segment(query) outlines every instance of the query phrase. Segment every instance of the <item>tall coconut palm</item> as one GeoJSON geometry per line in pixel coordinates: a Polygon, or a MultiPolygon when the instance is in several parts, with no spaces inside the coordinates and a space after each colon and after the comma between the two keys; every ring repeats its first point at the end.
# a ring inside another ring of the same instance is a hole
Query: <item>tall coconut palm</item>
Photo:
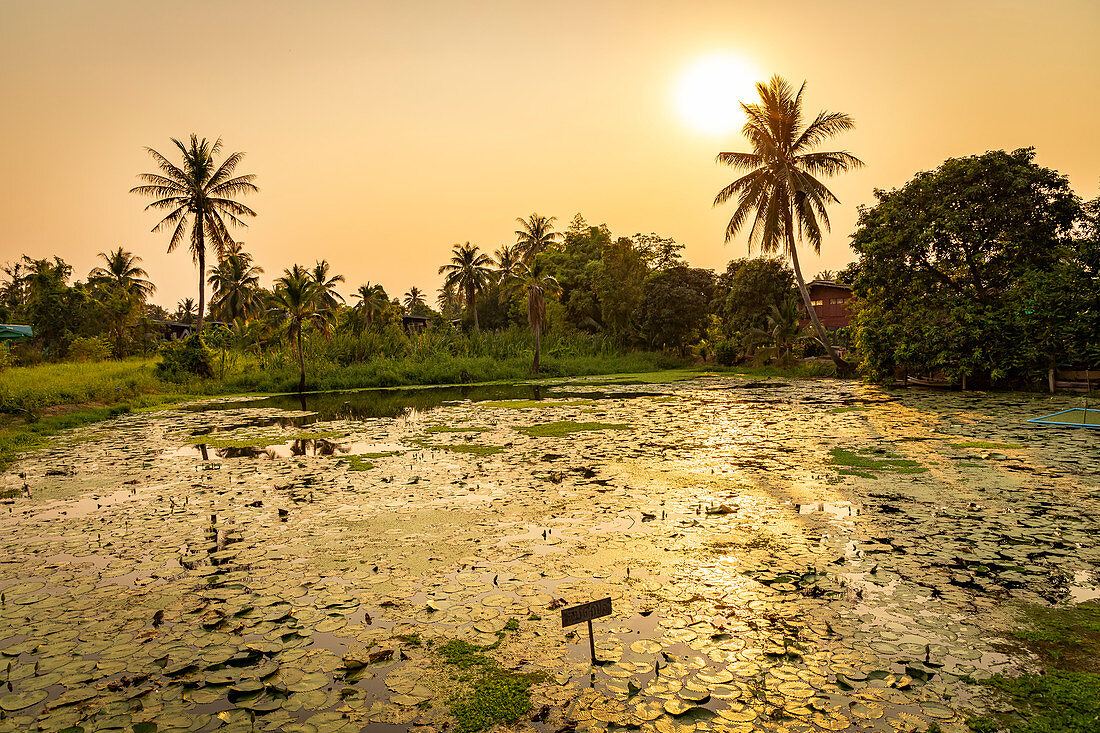
{"type": "Polygon", "coordinates": [[[197,332],[201,334],[205,307],[206,253],[210,244],[219,255],[234,241],[226,224],[245,227],[243,217],[256,216],[253,210],[235,199],[241,195],[258,191],[253,174],[235,175],[235,171],[244,155],[240,152],[230,153],[220,164],[215,161],[221,151],[222,144],[220,138],[212,143],[193,134],[188,145],[173,137],[172,142],[182,154],[182,165],[178,166],[153,148],[146,148],[161,172],[140,174],[138,178],[145,183],[130,191],[154,199],[146,208],[169,212],[151,231],[173,229],[167,252],[172,252],[183,240],[190,225],[190,250],[198,267],[199,279],[197,315],[197,332]]]}
{"type": "Polygon", "coordinates": [[[516,244],[522,257],[523,261],[527,262],[550,247],[560,238],[560,234],[553,230],[553,223],[557,217],[546,217],[533,213],[526,219],[517,217],[516,221],[520,223],[521,228],[515,231],[517,238],[516,244]]]}
{"type": "Polygon", "coordinates": [[[317,286],[316,292],[317,308],[318,315],[314,319],[322,333],[327,339],[330,333],[330,326],[334,321],[340,306],[344,303],[344,298],[336,290],[336,284],[346,282],[343,275],[330,275],[330,266],[325,259],[317,261],[309,274],[317,286]]]}
{"type": "Polygon", "coordinates": [[[272,301],[275,307],[283,313],[288,323],[288,335],[294,340],[300,369],[299,393],[305,390],[305,370],[302,337],[303,324],[318,317],[318,300],[319,286],[307,271],[299,265],[295,265],[284,271],[284,275],[276,280],[272,301]]]}
{"type": "Polygon", "coordinates": [[[120,287],[125,292],[143,301],[156,291],[155,285],[147,279],[148,273],[137,264],[143,261],[140,257],[120,247],[112,251],[98,253],[98,257],[104,261],[105,266],[101,267],[97,266],[90,271],[88,277],[89,281],[109,282],[120,287]]]}
{"type": "Polygon", "coordinates": [[[354,296],[360,301],[353,306],[353,328],[357,335],[365,328],[370,328],[378,317],[389,307],[389,297],[381,284],[373,284],[368,283],[360,286],[354,296]]]}
{"type": "Polygon", "coordinates": [[[753,152],[722,152],[717,157],[717,162],[748,172],[719,191],[713,203],[717,207],[736,198],[736,206],[725,232],[726,243],[751,219],[749,246],[758,245],[766,255],[781,251],[790,258],[805,308],[821,343],[841,371],[849,371],[851,366],[837,355],[813,307],[799,264],[796,237],[809,244],[815,253],[820,253],[823,229],[830,229],[826,205],[840,202],[817,177],[837,174],[862,166],[862,161],[847,152],[822,152],[815,149],[831,137],[854,128],[854,122],[848,114],[821,112],[803,128],[802,96],[805,84],[796,92],[786,80],[776,74],[768,84],[758,83],[759,103],[741,105],[748,120],[742,130],[753,152]]]}
{"type": "Polygon", "coordinates": [[[461,302],[453,286],[444,285],[437,290],[437,298],[436,302],[440,312],[445,319],[452,319],[461,311],[461,302]]]}
{"type": "Polygon", "coordinates": [[[415,307],[425,305],[424,293],[418,287],[414,286],[404,295],[403,304],[407,313],[412,314],[415,307]]]}
{"type": "Polygon", "coordinates": [[[450,287],[464,294],[467,309],[472,311],[475,330],[479,330],[478,316],[476,306],[476,294],[483,290],[492,277],[492,259],[487,255],[480,252],[477,246],[467,242],[463,245],[454,244],[451,261],[439,268],[439,274],[445,275],[444,287],[450,287]]]}
{"type": "Polygon", "coordinates": [[[561,289],[556,279],[549,273],[543,258],[536,257],[521,275],[521,285],[526,294],[528,322],[534,336],[534,352],[532,374],[537,375],[539,370],[541,349],[541,336],[546,324],[546,295],[556,295],[561,289]]]}
{"type": "Polygon", "coordinates": [[[258,276],[263,273],[263,268],[252,264],[252,255],[237,247],[234,251],[227,251],[216,267],[211,270],[208,281],[212,287],[213,295],[211,303],[212,308],[225,322],[233,322],[239,319],[245,319],[261,307],[262,300],[258,276]]]}
{"type": "Polygon", "coordinates": [[[195,320],[196,310],[195,302],[193,298],[183,298],[178,302],[175,316],[178,322],[189,325],[193,324],[195,320]]]}

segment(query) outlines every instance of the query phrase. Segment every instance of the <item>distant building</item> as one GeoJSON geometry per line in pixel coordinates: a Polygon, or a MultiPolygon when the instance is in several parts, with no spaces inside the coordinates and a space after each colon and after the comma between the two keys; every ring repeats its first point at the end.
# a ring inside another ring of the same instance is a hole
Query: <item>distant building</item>
{"type": "Polygon", "coordinates": [[[4,324],[0,324],[0,341],[28,339],[33,338],[33,330],[31,326],[24,325],[4,324]]]}
{"type": "Polygon", "coordinates": [[[428,328],[430,322],[430,318],[426,316],[402,315],[402,325],[406,332],[413,334],[418,333],[428,328]]]}
{"type": "MultiPolygon", "coordinates": [[[[830,330],[846,327],[850,324],[852,314],[848,306],[848,302],[853,296],[852,287],[831,281],[815,280],[807,284],[813,308],[825,329],[830,330]]],[[[803,325],[809,323],[808,316],[803,319],[803,325]]]]}

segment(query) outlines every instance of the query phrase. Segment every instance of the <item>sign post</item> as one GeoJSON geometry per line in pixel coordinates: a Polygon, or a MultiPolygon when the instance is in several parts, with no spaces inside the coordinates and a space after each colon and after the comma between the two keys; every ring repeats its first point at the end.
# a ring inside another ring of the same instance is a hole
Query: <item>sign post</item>
{"type": "Polygon", "coordinates": [[[594,667],[597,663],[594,642],[594,634],[592,624],[593,619],[611,615],[612,611],[612,599],[609,597],[572,607],[562,609],[562,624],[563,628],[583,622],[587,622],[589,635],[591,659],[594,667]]]}

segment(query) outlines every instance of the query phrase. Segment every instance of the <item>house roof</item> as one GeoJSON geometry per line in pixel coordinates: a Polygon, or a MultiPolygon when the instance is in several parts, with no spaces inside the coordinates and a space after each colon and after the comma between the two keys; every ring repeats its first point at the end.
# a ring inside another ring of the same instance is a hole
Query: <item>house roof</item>
{"type": "Polygon", "coordinates": [[[806,284],[808,288],[816,286],[823,287],[831,287],[851,291],[852,287],[849,285],[838,283],[834,281],[824,280],[816,280],[816,279],[806,284]]]}
{"type": "Polygon", "coordinates": [[[0,340],[24,338],[33,338],[33,331],[32,326],[7,324],[0,324],[0,340]]]}

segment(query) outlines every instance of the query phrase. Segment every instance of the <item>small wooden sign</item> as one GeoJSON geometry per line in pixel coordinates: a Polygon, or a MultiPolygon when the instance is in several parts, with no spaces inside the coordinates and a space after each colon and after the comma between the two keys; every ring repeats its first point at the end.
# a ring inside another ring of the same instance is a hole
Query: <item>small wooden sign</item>
{"type": "Polygon", "coordinates": [[[597,663],[594,644],[594,634],[592,624],[593,619],[611,615],[612,611],[612,599],[608,597],[584,604],[562,609],[562,624],[563,628],[583,622],[587,622],[589,634],[591,659],[594,667],[597,663]]]}
{"type": "Polygon", "coordinates": [[[562,624],[563,628],[583,622],[610,615],[612,611],[612,599],[608,597],[602,599],[571,607],[562,609],[562,624]]]}

